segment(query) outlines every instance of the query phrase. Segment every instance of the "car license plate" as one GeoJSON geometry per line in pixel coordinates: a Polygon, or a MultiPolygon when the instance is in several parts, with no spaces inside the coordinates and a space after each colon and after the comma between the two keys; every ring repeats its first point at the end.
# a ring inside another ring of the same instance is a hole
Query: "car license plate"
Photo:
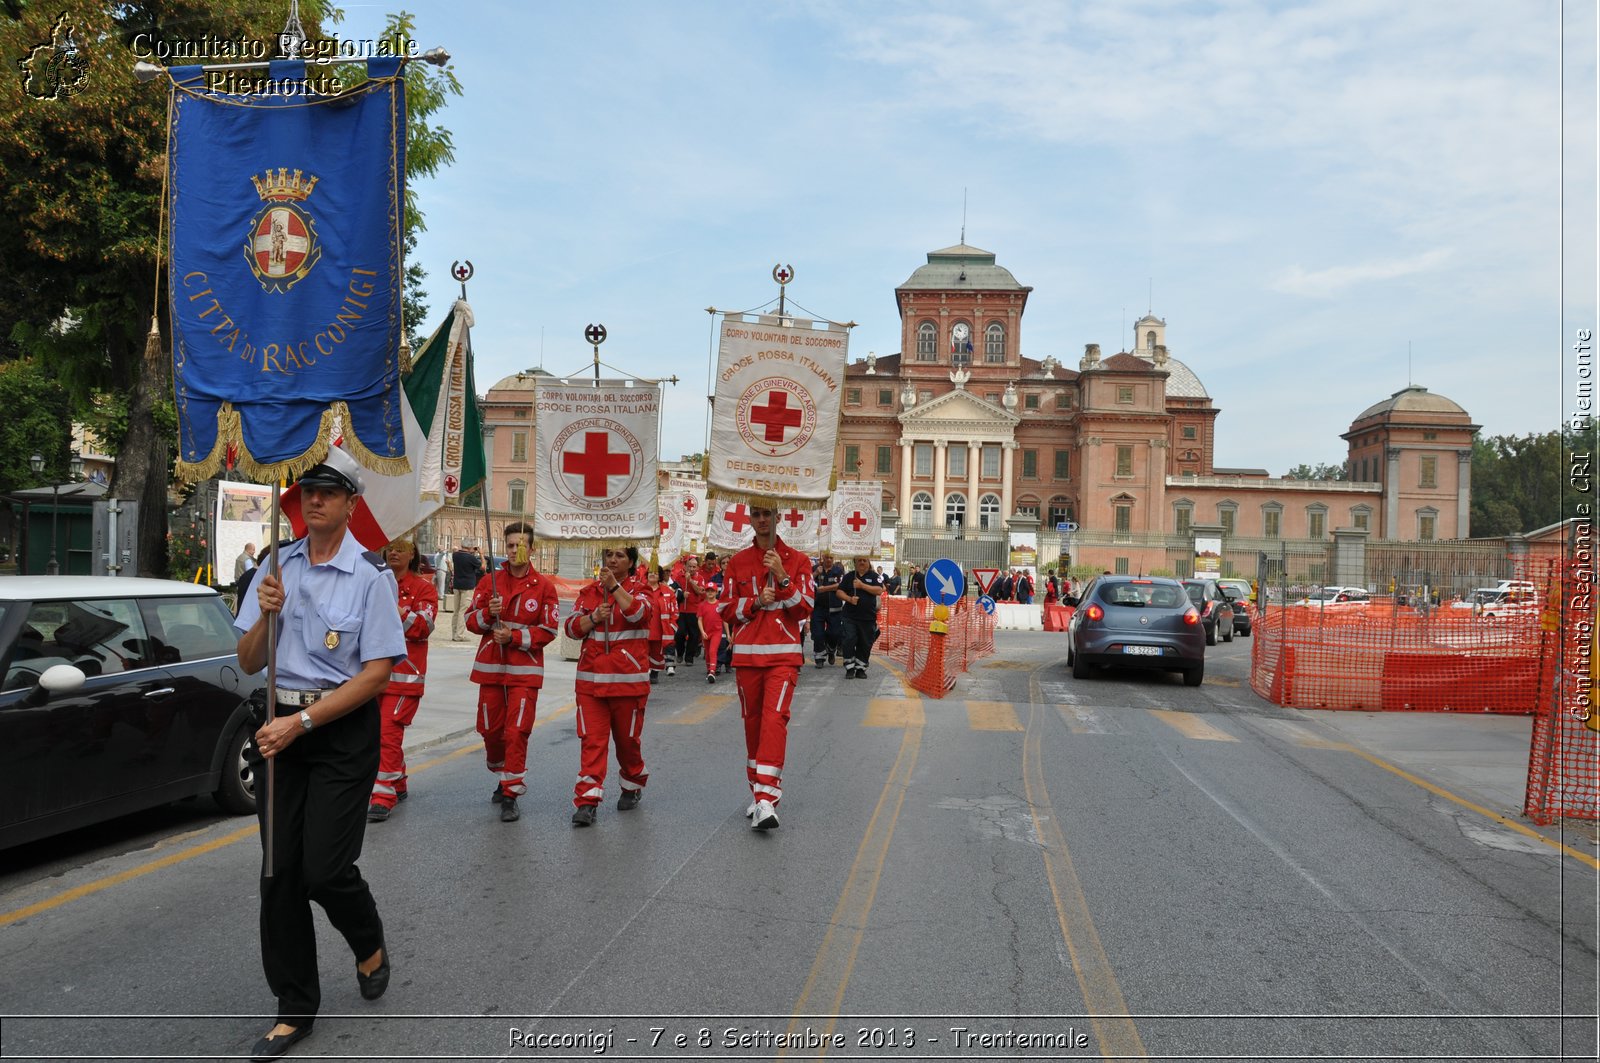
{"type": "Polygon", "coordinates": [[[1159,656],[1162,654],[1162,648],[1155,646],[1126,645],[1122,648],[1124,653],[1130,655],[1159,656]]]}

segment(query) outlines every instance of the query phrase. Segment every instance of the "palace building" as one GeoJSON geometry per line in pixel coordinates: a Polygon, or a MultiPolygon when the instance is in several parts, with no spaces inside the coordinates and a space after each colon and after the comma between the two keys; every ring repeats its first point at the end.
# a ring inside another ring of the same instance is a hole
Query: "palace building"
{"type": "Polygon", "coordinates": [[[1192,367],[1172,355],[1165,320],[1150,314],[1136,322],[1134,349],[1103,356],[1099,344],[1087,343],[1075,369],[1053,356],[1031,358],[1023,352],[1058,346],[1057,338],[1024,344],[1024,315],[1031,293],[990,252],[961,244],[934,252],[894,292],[901,325],[901,353],[855,360],[847,368],[837,465],[841,479],[876,479],[884,484],[884,511],[895,518],[898,560],[920,563],[944,555],[976,566],[1016,564],[1019,549],[1047,567],[1063,554],[1115,571],[1191,571],[1195,532],[1222,536],[1225,551],[1315,554],[1338,538],[1366,540],[1430,540],[1467,538],[1473,422],[1461,406],[1422,387],[1410,386],[1360,412],[1342,438],[1348,443],[1345,481],[1275,479],[1263,469],[1218,468],[1213,460],[1220,410],[1192,367]]]}

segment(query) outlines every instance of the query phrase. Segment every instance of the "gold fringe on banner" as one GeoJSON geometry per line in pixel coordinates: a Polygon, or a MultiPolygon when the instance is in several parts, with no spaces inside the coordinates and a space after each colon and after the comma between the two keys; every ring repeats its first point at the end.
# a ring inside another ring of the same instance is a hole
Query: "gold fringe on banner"
{"type": "Polygon", "coordinates": [[[237,454],[233,467],[255,482],[268,483],[284,478],[292,481],[302,473],[325,460],[332,444],[335,424],[342,426],[342,447],[363,467],[384,476],[396,476],[411,471],[410,461],[406,456],[384,457],[373,453],[354,433],[348,406],[342,401],[336,401],[322,412],[316,439],[310,447],[298,456],[280,462],[262,463],[254,458],[244,441],[241,414],[225,401],[217,412],[217,435],[212,451],[196,463],[180,460],[175,463],[175,474],[180,481],[190,483],[216,476],[226,468],[228,447],[232,446],[237,454]]]}

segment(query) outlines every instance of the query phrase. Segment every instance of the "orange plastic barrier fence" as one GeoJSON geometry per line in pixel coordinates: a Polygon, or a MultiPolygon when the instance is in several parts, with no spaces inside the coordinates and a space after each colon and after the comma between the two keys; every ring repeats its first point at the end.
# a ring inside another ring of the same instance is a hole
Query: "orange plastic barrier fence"
{"type": "Polygon", "coordinates": [[[930,697],[941,698],[953,687],[956,676],[968,670],[973,662],[994,653],[994,619],[967,600],[958,601],[947,622],[948,634],[941,635],[930,633],[931,605],[928,599],[886,598],[880,622],[880,638],[873,651],[894,660],[905,670],[914,688],[930,697]]]}
{"type": "Polygon", "coordinates": [[[1600,719],[1594,680],[1600,665],[1597,661],[1596,625],[1600,625],[1600,604],[1591,566],[1576,562],[1563,573],[1560,585],[1557,638],[1548,665],[1541,670],[1541,702],[1534,718],[1524,812],[1535,823],[1546,824],[1562,818],[1600,821],[1600,719]]]}
{"type": "Polygon", "coordinates": [[[1539,705],[1540,662],[1553,648],[1552,633],[1541,632],[1537,613],[1487,618],[1462,610],[1437,609],[1422,613],[1381,603],[1341,610],[1311,606],[1274,606],[1254,620],[1251,683],[1257,694],[1277,704],[1306,708],[1399,711],[1458,711],[1533,714],[1539,705]]]}

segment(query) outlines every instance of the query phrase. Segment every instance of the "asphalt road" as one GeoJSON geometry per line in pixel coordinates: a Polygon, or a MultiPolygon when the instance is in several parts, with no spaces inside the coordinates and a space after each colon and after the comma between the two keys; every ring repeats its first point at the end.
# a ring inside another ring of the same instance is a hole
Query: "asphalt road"
{"type": "MultiPolygon", "coordinates": [[[[545,691],[530,753],[530,790],[520,823],[500,824],[476,737],[448,737],[470,726],[470,689],[438,678],[465,660],[465,646],[436,653],[424,715],[436,710],[433,744],[411,753],[413,795],[386,824],[370,826],[362,864],[385,920],[396,980],[377,1004],[359,999],[347,950],[319,917],[325,1012],[294,1058],[386,1059],[775,1058],[1594,1058],[1597,948],[1593,846],[1559,848],[1480,811],[1491,797],[1420,785],[1315,716],[1266,705],[1248,690],[1248,639],[1212,648],[1205,685],[1186,689],[1176,675],[1070,679],[1051,634],[1001,632],[998,650],[940,702],[909,695],[893,670],[877,666],[866,682],[807,667],[796,699],[779,830],[755,833],[746,824],[742,734],[732,685],[685,671],[653,693],[644,738],[652,778],[640,810],[616,812],[614,779],[594,830],[568,826],[578,755],[568,684],[545,691]]],[[[237,1058],[269,1024],[273,1005],[258,967],[255,825],[195,801],[0,856],[0,1053],[6,1058],[237,1058]]]]}

